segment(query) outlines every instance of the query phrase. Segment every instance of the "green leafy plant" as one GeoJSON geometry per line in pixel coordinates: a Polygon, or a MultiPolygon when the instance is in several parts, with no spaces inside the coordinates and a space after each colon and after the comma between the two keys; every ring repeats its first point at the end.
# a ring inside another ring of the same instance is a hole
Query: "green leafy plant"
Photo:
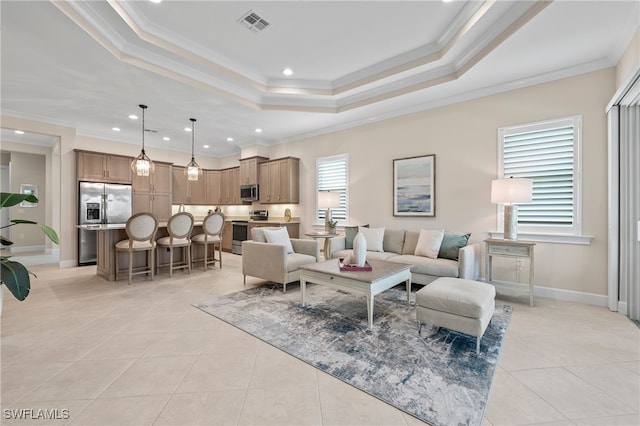
{"type": "Polygon", "coordinates": [[[337,225],[338,221],[336,220],[329,220],[328,223],[329,228],[334,229],[337,225]]]}
{"type": "MultiPolygon", "coordinates": [[[[30,289],[30,275],[36,277],[34,273],[29,272],[25,266],[18,262],[10,260],[10,256],[0,256],[0,282],[6,286],[16,299],[22,301],[28,296],[30,289]]],[[[10,193],[0,193],[0,208],[11,207],[16,205],[24,201],[37,203],[38,199],[33,195],[10,193]]],[[[2,229],[21,224],[29,224],[39,226],[47,237],[56,244],[60,243],[57,233],[49,226],[28,220],[18,219],[12,219],[10,224],[0,227],[2,229]]],[[[14,243],[0,235],[0,242],[2,246],[9,246],[14,243]]]]}

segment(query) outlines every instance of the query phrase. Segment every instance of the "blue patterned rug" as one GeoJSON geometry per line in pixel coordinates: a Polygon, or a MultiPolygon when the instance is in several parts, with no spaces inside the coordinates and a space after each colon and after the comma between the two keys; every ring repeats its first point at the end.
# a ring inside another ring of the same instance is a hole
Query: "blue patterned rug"
{"type": "Polygon", "coordinates": [[[431,337],[419,338],[415,309],[415,288],[412,292],[410,305],[405,302],[406,294],[402,286],[391,289],[375,297],[373,332],[367,329],[367,315],[365,298],[315,285],[307,286],[307,307],[300,307],[300,292],[294,287],[284,295],[281,286],[267,285],[221,297],[213,301],[200,304],[198,308],[345,382],[386,402],[432,425],[480,425],[482,420],[504,337],[511,315],[511,306],[497,306],[491,322],[481,341],[481,355],[475,355],[475,338],[443,329],[431,337]]]}

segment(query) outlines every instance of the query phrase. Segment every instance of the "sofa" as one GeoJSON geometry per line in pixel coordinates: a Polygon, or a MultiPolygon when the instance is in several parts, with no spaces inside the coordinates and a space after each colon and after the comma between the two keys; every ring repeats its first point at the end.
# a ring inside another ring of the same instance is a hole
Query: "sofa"
{"type": "Polygon", "coordinates": [[[289,238],[286,227],[256,227],[251,230],[252,240],[242,241],[242,272],[244,276],[244,282],[246,286],[246,277],[251,276],[277,283],[283,284],[283,292],[286,292],[287,283],[298,281],[300,277],[300,266],[311,263],[317,263],[320,259],[320,242],[315,240],[289,238]]]}
{"type": "MultiPolygon", "coordinates": [[[[480,243],[467,244],[470,234],[458,234],[441,230],[442,236],[440,246],[435,252],[423,253],[417,249],[421,234],[428,235],[428,230],[414,231],[399,229],[373,228],[363,228],[367,239],[367,259],[384,260],[411,265],[412,282],[417,284],[426,285],[440,277],[461,278],[475,281],[479,278],[481,258],[480,243]],[[371,238],[372,233],[376,238],[371,238]]],[[[331,238],[328,245],[328,252],[324,254],[326,259],[347,258],[352,254],[352,248],[348,243],[362,227],[345,227],[346,235],[337,237],[331,238]]],[[[434,244],[438,245],[436,236],[434,244]]]]}

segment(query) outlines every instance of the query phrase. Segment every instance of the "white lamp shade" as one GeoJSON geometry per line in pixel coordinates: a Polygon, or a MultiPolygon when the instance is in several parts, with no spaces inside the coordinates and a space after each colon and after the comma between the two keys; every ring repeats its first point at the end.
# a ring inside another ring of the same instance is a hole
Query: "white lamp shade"
{"type": "Polygon", "coordinates": [[[322,209],[331,208],[335,208],[340,207],[340,193],[338,192],[322,191],[318,193],[318,208],[322,209]]]}
{"type": "Polygon", "coordinates": [[[494,203],[517,204],[522,203],[530,203],[532,200],[532,180],[524,178],[507,178],[503,179],[496,179],[492,181],[491,192],[491,202],[494,203]]]}

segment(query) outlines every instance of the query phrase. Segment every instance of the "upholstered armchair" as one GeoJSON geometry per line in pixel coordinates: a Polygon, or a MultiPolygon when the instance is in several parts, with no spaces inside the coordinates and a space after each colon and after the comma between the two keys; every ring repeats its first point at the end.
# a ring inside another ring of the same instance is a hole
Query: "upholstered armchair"
{"type": "Polygon", "coordinates": [[[242,268],[245,286],[247,275],[278,283],[283,284],[283,292],[286,292],[286,285],[291,282],[299,281],[300,276],[300,266],[311,263],[317,263],[320,259],[320,243],[316,240],[308,239],[297,239],[289,238],[285,227],[280,228],[274,227],[256,227],[251,230],[252,239],[242,242],[242,268]]]}

